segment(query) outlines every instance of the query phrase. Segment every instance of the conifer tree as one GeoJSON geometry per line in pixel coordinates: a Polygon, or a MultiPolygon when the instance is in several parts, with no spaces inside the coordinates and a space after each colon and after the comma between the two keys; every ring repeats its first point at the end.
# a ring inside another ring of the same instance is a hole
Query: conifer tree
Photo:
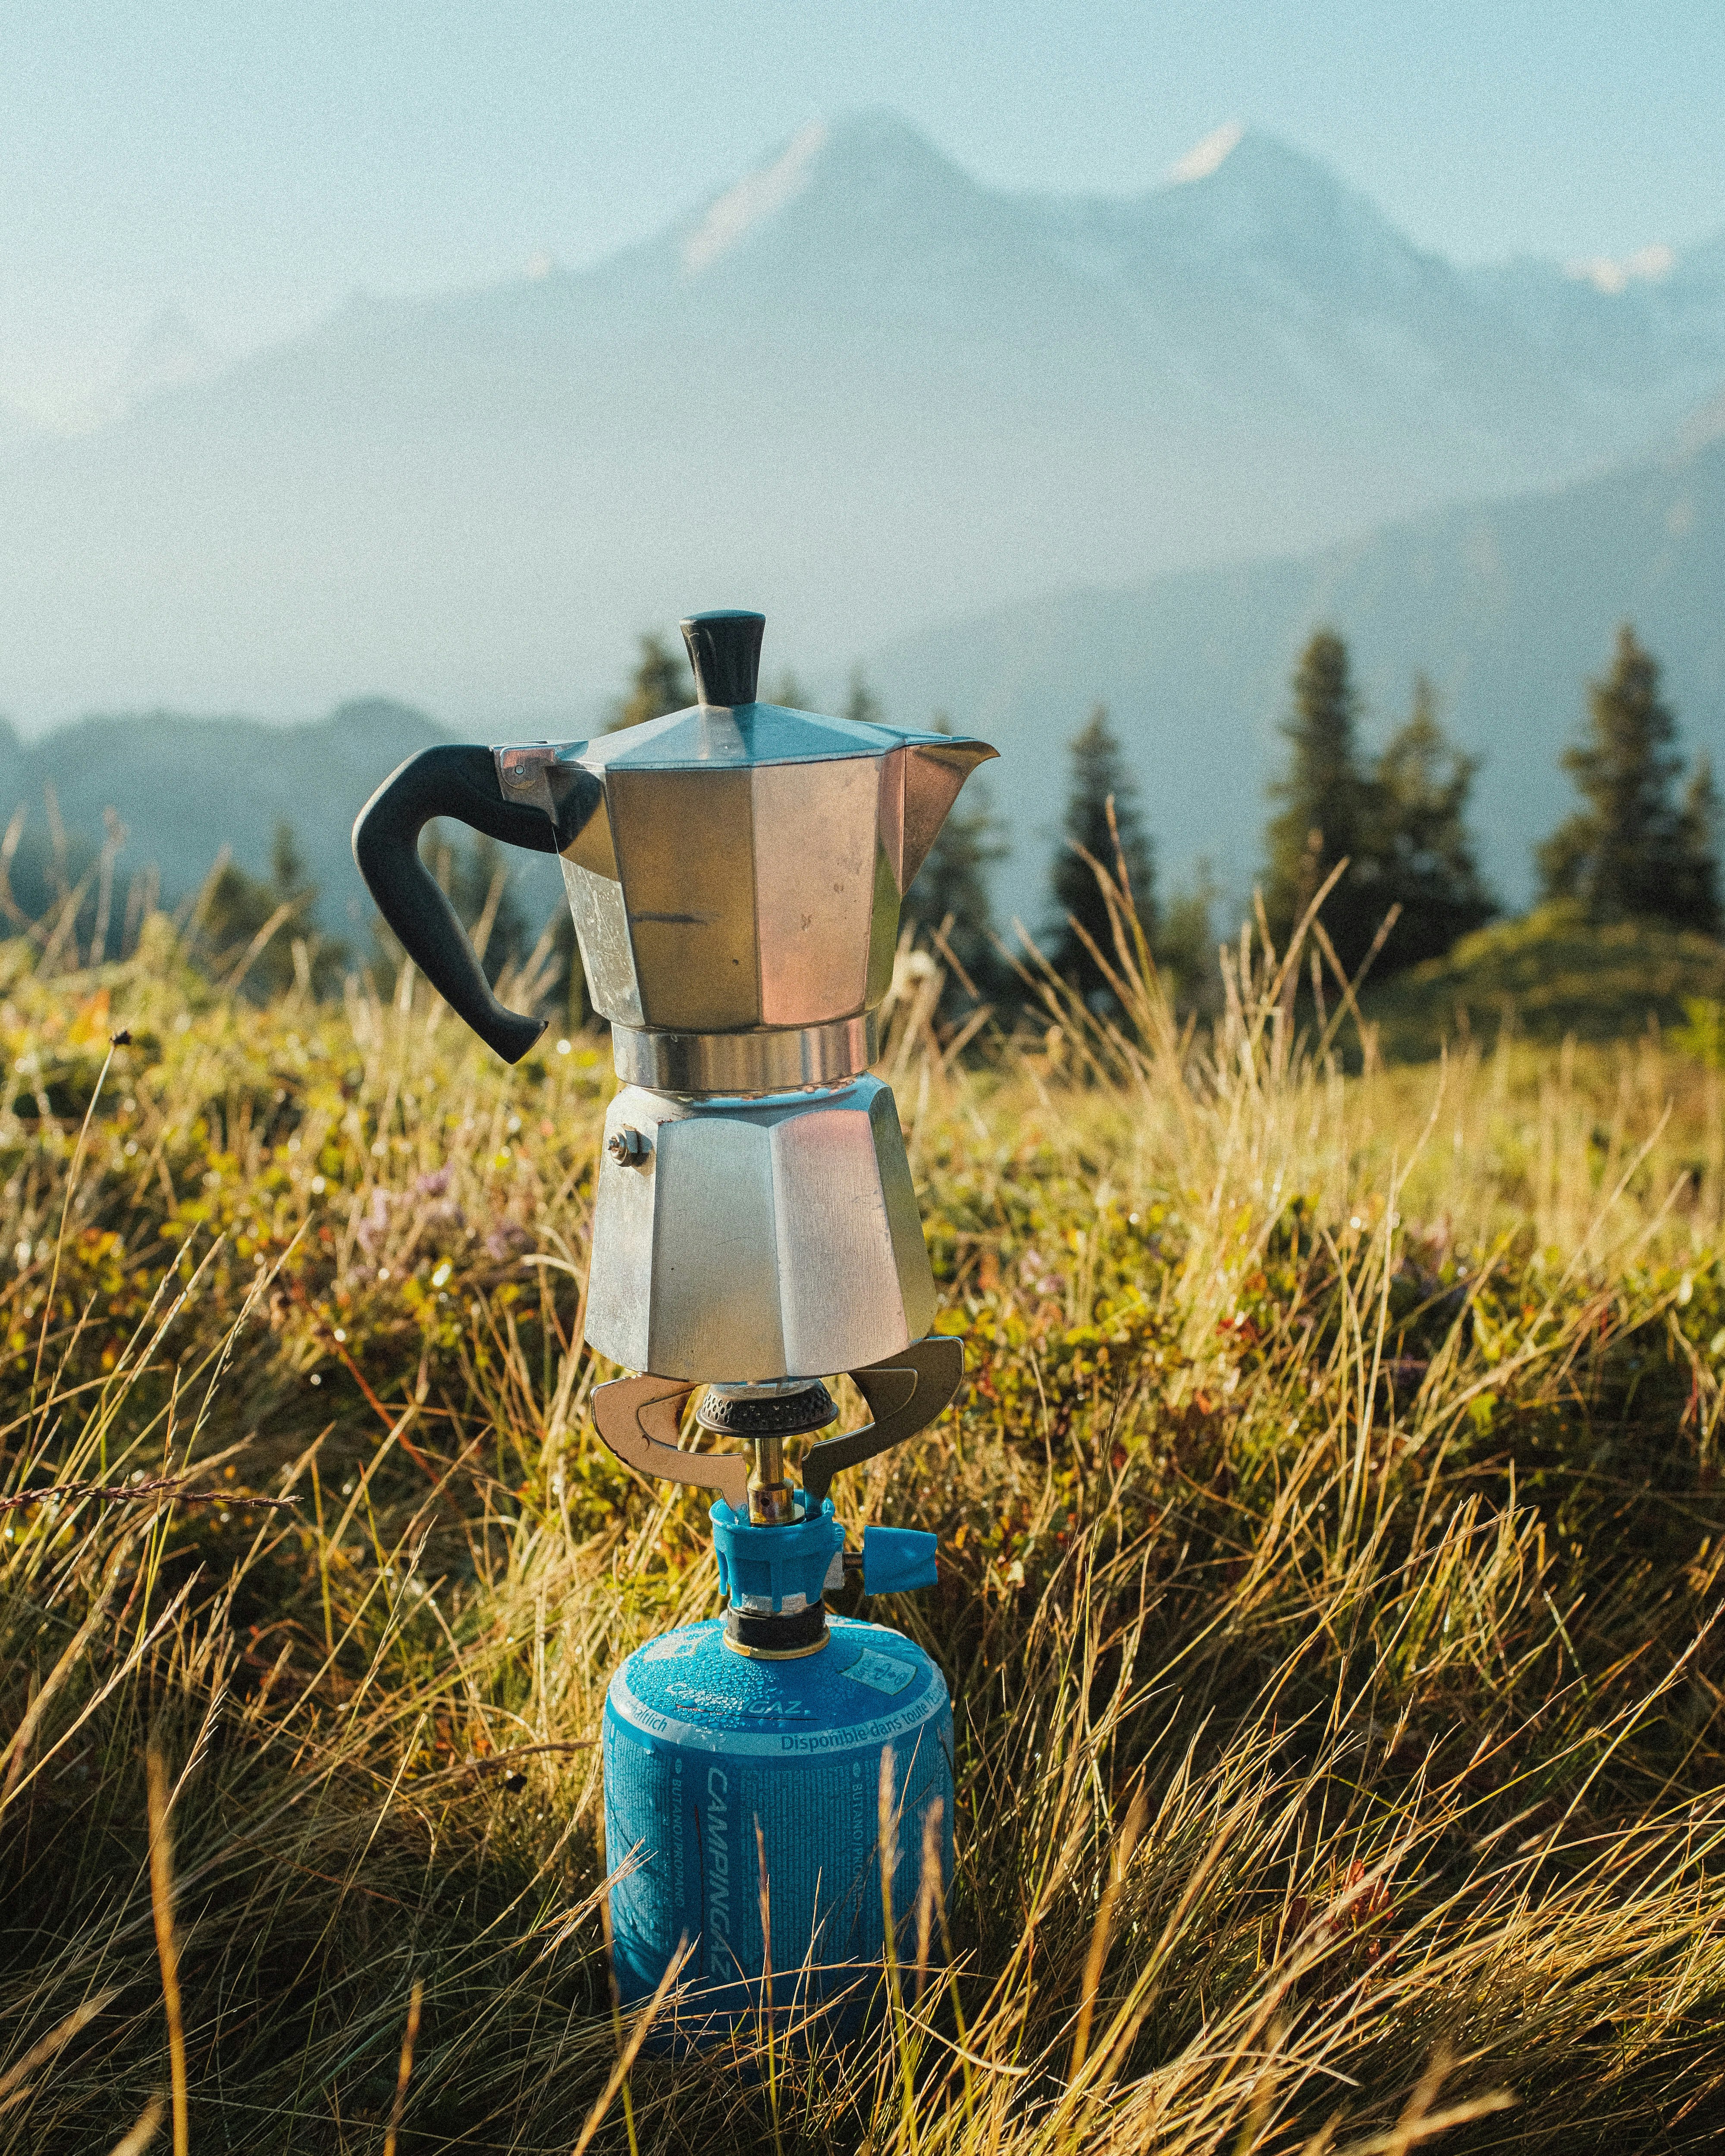
{"type": "Polygon", "coordinates": [[[1089,999],[1111,994],[1101,967],[1086,943],[1086,935],[1111,968],[1120,964],[1112,921],[1092,862],[1099,864],[1117,883],[1124,876],[1139,925],[1153,947],[1156,926],[1153,851],[1137,805],[1137,788],[1103,706],[1098,704],[1086,727],[1070,742],[1071,778],[1061,844],[1052,865],[1051,884],[1055,916],[1047,947],[1054,968],[1089,999]]]}
{"type": "Polygon", "coordinates": [[[1291,746],[1287,774],[1271,787],[1271,798],[1285,804],[1266,828],[1267,859],[1261,895],[1276,948],[1284,950],[1313,897],[1337,864],[1346,858],[1351,865],[1324,903],[1320,917],[1344,972],[1352,978],[1366,958],[1384,912],[1372,844],[1373,788],[1361,766],[1357,737],[1358,707],[1345,642],[1336,632],[1324,628],[1311,636],[1292,679],[1293,711],[1281,730],[1291,746]]]}
{"type": "Polygon", "coordinates": [[[1212,863],[1205,857],[1196,863],[1189,880],[1173,891],[1158,907],[1158,934],[1154,952],[1157,965],[1170,987],[1178,1006],[1184,1009],[1211,1004],[1220,983],[1213,915],[1223,893],[1215,881],[1212,863]]]}
{"type": "Polygon", "coordinates": [[[1480,761],[1452,748],[1437,721],[1435,694],[1424,674],[1416,676],[1410,716],[1387,744],[1375,767],[1368,808],[1370,828],[1363,850],[1379,918],[1392,903],[1401,909],[1375,965],[1380,977],[1443,954],[1461,937],[1486,924],[1499,909],[1481,876],[1466,817],[1466,804],[1480,761]]]}
{"type": "Polygon", "coordinates": [[[879,725],[885,723],[885,712],[879,699],[867,684],[861,669],[858,667],[853,671],[849,693],[842,716],[851,721],[879,725]]]}
{"type": "Polygon", "coordinates": [[[343,945],[318,935],[314,921],[319,888],[311,881],[292,824],[279,820],[273,833],[269,878],[253,877],[228,860],[218,870],[205,896],[200,915],[199,941],[218,976],[243,963],[254,939],[285,909],[264,945],[245,967],[243,991],[254,999],[266,999],[292,987],[299,975],[293,949],[296,938],[304,946],[312,989],[321,994],[331,988],[340,973],[346,954],[343,945]]]}
{"type": "Polygon", "coordinates": [[[1715,833],[1717,810],[1710,768],[1698,765],[1684,802],[1673,799],[1673,788],[1682,769],[1675,717],[1660,694],[1660,667],[1626,623],[1620,628],[1609,672],[1589,685],[1588,737],[1564,751],[1560,760],[1586,803],[1536,850],[1545,897],[1574,903],[1594,922],[1651,916],[1715,935],[1720,926],[1715,833]]]}
{"type": "MultiPolygon", "coordinates": [[[[901,918],[927,935],[938,932],[978,998],[992,1001],[1005,987],[1003,968],[993,937],[988,872],[1008,852],[985,786],[973,777],[942,824],[905,900],[901,918]]],[[[953,1018],[972,1006],[972,996],[963,980],[950,978],[942,995],[942,1015],[953,1018]]],[[[937,714],[932,724],[937,732],[952,732],[947,715],[937,714]]]]}
{"type": "Polygon", "coordinates": [[[1722,931],[1722,913],[1717,849],[1719,803],[1709,757],[1704,752],[1698,756],[1686,792],[1680,819],[1680,847],[1682,865],[1677,889],[1677,917],[1683,925],[1717,937],[1722,931]]]}
{"type": "Polygon", "coordinates": [[[646,632],[639,638],[639,654],[628,695],[615,706],[608,730],[615,731],[685,708],[695,702],[695,685],[684,654],[673,651],[658,634],[646,632]]]}
{"type": "Polygon", "coordinates": [[[294,902],[309,907],[316,896],[293,824],[285,819],[278,820],[271,839],[271,875],[279,903],[294,902]]]}
{"type": "Polygon", "coordinates": [[[798,710],[813,709],[811,694],[793,669],[787,667],[781,671],[765,700],[779,706],[798,710]]]}

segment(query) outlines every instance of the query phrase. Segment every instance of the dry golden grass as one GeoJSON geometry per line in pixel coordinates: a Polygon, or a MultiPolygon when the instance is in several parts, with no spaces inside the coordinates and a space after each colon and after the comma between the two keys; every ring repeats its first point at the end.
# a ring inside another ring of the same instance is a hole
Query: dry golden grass
{"type": "Polygon", "coordinates": [[[48,978],[14,945],[1,990],[5,1507],[0,1522],[0,2151],[141,2149],[173,2130],[179,2041],[193,2151],[563,2150],[848,2149],[942,2155],[1708,2146],[1725,2118],[1725,1876],[1717,1628],[1725,1524],[1712,1460],[1725,1348],[1725,1160],[1717,1078],[1656,1048],[1488,1055],[1353,1078],[1288,1040],[1288,999],[1257,945],[1241,947],[1213,1036],[1183,1034],[1142,968],[1125,968],[1112,1024],[1051,998],[1040,1028],[966,1061],[931,1035],[932,975],[906,965],[887,1047],[969,1395],[934,1433],[850,1478],[840,1509],[939,1531],[942,1586],[888,1613],[942,1661],[957,1712],[959,1856],[944,1964],[896,1969],[881,2037],[850,2054],[621,2063],[605,1965],[597,1728],[606,1676],[634,1644],[716,1605],[699,1499],[633,1485],[593,1436],[579,1318],[594,1148],[609,1075],[593,1039],[503,1072],[421,993],[254,1009],[202,986],[159,921],[126,966],[48,978]]]}

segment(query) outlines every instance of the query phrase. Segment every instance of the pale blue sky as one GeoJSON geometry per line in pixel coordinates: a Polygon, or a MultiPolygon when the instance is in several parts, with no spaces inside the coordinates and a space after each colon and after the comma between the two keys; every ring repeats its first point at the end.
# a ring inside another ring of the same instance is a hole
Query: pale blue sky
{"type": "Polygon", "coordinates": [[[629,7],[408,0],[61,3],[0,6],[0,390],[47,412],[89,393],[154,314],[174,307],[220,350],[234,350],[314,320],[352,290],[429,290],[516,275],[542,250],[573,266],[644,234],[734,175],[809,117],[855,105],[895,105],[980,177],[1015,188],[1124,192],[1151,186],[1194,141],[1230,120],[1279,134],[1328,160],[1421,243],[1466,261],[1527,250],[1564,259],[1692,241],[1725,225],[1725,0],[1178,0],[1178,4],[879,0],[641,0],[629,7]]]}

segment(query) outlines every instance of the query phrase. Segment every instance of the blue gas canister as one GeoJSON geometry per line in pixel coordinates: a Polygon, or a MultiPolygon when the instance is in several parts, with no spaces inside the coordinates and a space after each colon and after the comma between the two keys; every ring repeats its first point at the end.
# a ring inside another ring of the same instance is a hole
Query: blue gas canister
{"type": "Polygon", "coordinates": [[[670,2036],[711,2037],[737,2020],[834,2005],[841,2028],[855,2025],[872,1994],[886,1935],[880,1874],[882,1759],[889,1753],[886,1842],[895,1920],[914,1922],[928,1819],[937,1810],[942,1891],[949,1883],[952,1861],[952,1724],[947,1686],[932,1661],[900,1634],[875,1625],[834,1617],[819,1651],[784,1661],[747,1657],[732,1650],[717,1621],[681,1629],[637,1650],[614,1675],[608,1691],[603,1746],[615,1969],[626,2000],[650,1995],[681,1941],[691,1948],[670,2036]]]}

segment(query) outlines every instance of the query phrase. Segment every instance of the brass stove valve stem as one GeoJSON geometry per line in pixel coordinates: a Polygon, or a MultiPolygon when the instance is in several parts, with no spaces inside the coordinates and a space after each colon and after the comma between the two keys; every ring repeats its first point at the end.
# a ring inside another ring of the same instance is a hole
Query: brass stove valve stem
{"type": "Polygon", "coordinates": [[[749,1479],[749,1519],[752,1525],[792,1524],[803,1516],[795,1488],[786,1475],[783,1437],[779,1434],[758,1435],[754,1440],[754,1466],[749,1479]]]}
{"type": "Polygon", "coordinates": [[[804,1517],[804,1508],[786,1463],[785,1440],[824,1427],[836,1418],[837,1407],[823,1383],[811,1379],[752,1386],[737,1384],[714,1385],[706,1393],[696,1407],[696,1422],[715,1433],[748,1440],[753,1450],[753,1465],[748,1478],[748,1519],[752,1526],[793,1525],[804,1517]]]}

